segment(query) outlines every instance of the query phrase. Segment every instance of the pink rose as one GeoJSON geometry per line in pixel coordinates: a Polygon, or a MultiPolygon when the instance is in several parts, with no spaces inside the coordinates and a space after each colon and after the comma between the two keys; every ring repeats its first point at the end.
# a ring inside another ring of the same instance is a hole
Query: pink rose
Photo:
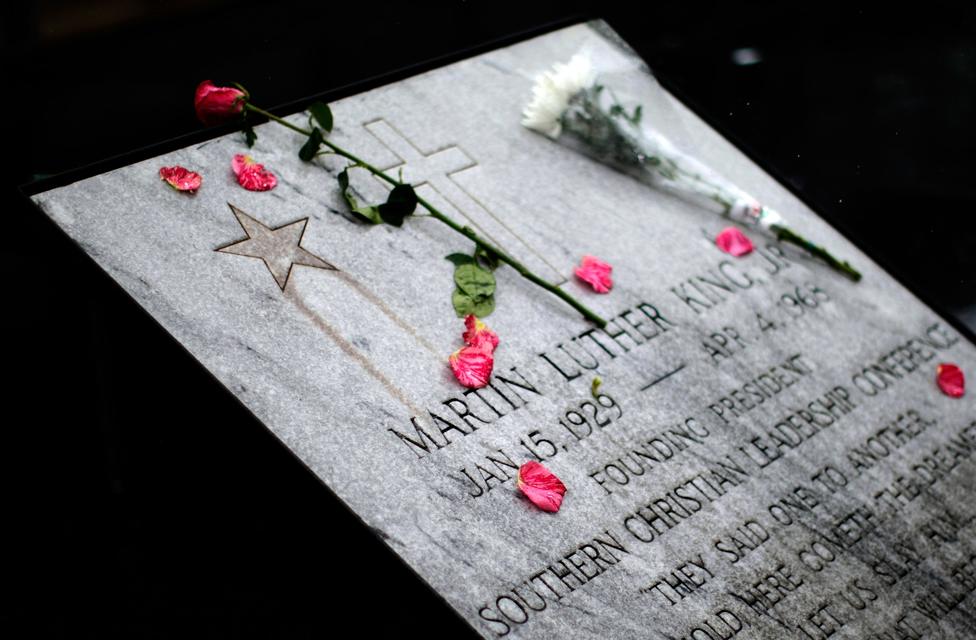
{"type": "Polygon", "coordinates": [[[232,87],[218,87],[209,80],[205,80],[198,85],[195,94],[194,105],[198,119],[205,125],[209,126],[218,124],[234,119],[242,113],[247,99],[247,94],[239,89],[232,87]]]}

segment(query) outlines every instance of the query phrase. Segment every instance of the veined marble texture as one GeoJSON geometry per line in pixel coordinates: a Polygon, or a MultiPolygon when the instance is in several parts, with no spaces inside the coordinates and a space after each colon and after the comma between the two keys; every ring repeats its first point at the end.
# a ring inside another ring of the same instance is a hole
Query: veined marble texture
{"type": "MultiPolygon", "coordinates": [[[[413,217],[400,228],[349,221],[334,177],[345,164],[331,157],[308,165],[297,158],[301,137],[274,123],[261,125],[251,155],[278,175],[278,188],[257,194],[240,188],[230,170],[231,156],[248,151],[237,132],[38,194],[34,202],[176,338],[485,638],[863,638],[972,638],[976,576],[973,529],[976,414],[971,395],[950,399],[934,385],[936,363],[949,361],[976,372],[974,347],[784,188],[669,94],[602,23],[579,24],[337,101],[332,139],[383,169],[400,170],[417,191],[613,321],[597,331],[566,305],[504,266],[497,270],[496,311],[485,320],[500,337],[492,386],[473,393],[459,386],[446,365],[464,330],[451,305],[453,267],[443,256],[473,250],[468,241],[430,217],[413,217]],[[591,52],[622,99],[644,104],[644,117],[675,142],[787,216],[793,225],[859,267],[865,279],[855,284],[802,254],[748,229],[759,250],[738,260],[718,251],[711,240],[729,221],[595,162],[518,125],[536,75],[582,49],[591,52]],[[562,509],[553,515],[534,508],[515,488],[515,467],[537,455],[569,487],[562,509]],[[583,254],[596,255],[614,266],[613,292],[598,296],[572,276],[583,254]],[[175,163],[204,174],[203,187],[193,196],[176,193],[159,180],[158,169],[175,163]],[[596,375],[602,379],[599,399],[590,393],[596,375]]],[[[362,201],[381,201],[387,187],[359,170],[352,179],[362,201]]]]}

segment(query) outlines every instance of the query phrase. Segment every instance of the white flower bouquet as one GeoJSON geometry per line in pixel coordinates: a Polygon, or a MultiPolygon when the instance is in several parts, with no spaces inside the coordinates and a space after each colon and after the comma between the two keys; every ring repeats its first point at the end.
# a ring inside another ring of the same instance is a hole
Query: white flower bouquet
{"type": "Polygon", "coordinates": [[[693,201],[717,205],[723,215],[742,224],[760,227],[780,240],[799,246],[855,281],[862,275],[845,261],[838,260],[824,248],[809,241],[791,229],[779,213],[766,206],[709,167],[679,150],[663,135],[642,123],[643,108],[639,105],[629,112],[617,99],[610,88],[600,83],[592,63],[586,54],[580,53],[564,64],[556,64],[553,69],[539,76],[533,89],[533,98],[524,111],[522,125],[578,149],[598,160],[625,172],[650,185],[667,189],[693,201]]]}

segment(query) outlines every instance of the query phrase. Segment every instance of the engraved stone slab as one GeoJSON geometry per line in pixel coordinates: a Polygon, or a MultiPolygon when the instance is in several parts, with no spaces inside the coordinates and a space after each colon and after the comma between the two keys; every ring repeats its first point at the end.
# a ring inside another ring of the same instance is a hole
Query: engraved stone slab
{"type": "MultiPolygon", "coordinates": [[[[492,385],[476,392],[460,388],[445,365],[463,330],[451,307],[452,267],[443,256],[472,247],[430,217],[409,219],[402,228],[362,226],[335,214],[344,208],[333,178],[343,165],[331,158],[316,166],[300,162],[296,134],[272,124],[259,127],[254,156],[278,174],[276,190],[255,194],[239,188],[230,171],[231,156],[245,151],[240,134],[232,134],[35,195],[36,203],[262,421],[484,637],[559,638],[967,638],[975,636],[976,540],[974,536],[976,416],[972,393],[958,400],[939,393],[934,380],[936,364],[949,361],[976,373],[976,351],[969,342],[658,85],[604,24],[580,24],[338,101],[334,139],[380,167],[403,171],[420,192],[613,320],[604,331],[593,329],[557,300],[505,268],[498,269],[497,310],[487,321],[501,338],[492,385]],[[586,47],[612,74],[612,86],[644,106],[645,118],[686,149],[789,217],[794,225],[860,267],[865,279],[856,285],[792,249],[753,235],[758,250],[738,260],[719,252],[711,240],[727,221],[612,170],[518,126],[535,75],[586,47]],[[557,515],[537,511],[514,488],[515,468],[539,458],[565,482],[569,492],[557,515]],[[584,252],[614,264],[613,293],[598,297],[571,276],[584,252]],[[173,192],[158,180],[158,167],[176,163],[204,173],[204,185],[195,197],[173,192]]],[[[378,201],[386,187],[366,177],[355,183],[364,200],[378,201]]]]}

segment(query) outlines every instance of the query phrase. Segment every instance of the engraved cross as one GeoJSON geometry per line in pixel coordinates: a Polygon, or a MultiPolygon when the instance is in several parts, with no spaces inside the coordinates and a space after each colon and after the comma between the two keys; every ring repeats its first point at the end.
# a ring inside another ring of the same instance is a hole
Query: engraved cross
{"type": "Polygon", "coordinates": [[[380,168],[385,171],[394,174],[402,169],[404,181],[414,185],[420,195],[430,200],[433,205],[474,228],[541,276],[558,285],[566,280],[543,256],[522,239],[497,216],[490,211],[456,182],[452,176],[477,166],[476,162],[456,144],[425,154],[401,133],[385,120],[380,119],[364,124],[367,131],[395,154],[402,162],[380,168]]]}

